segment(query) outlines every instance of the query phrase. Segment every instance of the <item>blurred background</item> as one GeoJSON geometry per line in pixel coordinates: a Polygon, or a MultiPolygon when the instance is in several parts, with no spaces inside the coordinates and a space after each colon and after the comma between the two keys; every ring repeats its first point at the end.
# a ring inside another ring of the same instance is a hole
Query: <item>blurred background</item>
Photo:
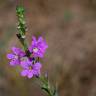
{"type": "Polygon", "coordinates": [[[37,80],[24,78],[20,76],[20,68],[18,67],[14,68],[10,66],[9,67],[9,62],[7,58],[6,59],[6,54],[11,53],[10,49],[13,45],[14,46],[22,47],[19,41],[16,36],[17,31],[18,32],[16,28],[17,24],[17,19],[15,11],[16,7],[17,4],[22,5],[25,7],[26,13],[25,12],[26,21],[28,28],[27,35],[27,39],[30,44],[32,35],[39,36],[39,35],[43,36],[46,40],[49,46],[48,50],[47,51],[43,60],[41,60],[42,64],[43,64],[42,73],[43,75],[47,70],[49,75],[50,81],[53,85],[57,84],[58,88],[59,96],[96,96],[96,0],[0,0],[0,96],[48,96],[43,92],[42,92],[40,88],[37,80]]]}

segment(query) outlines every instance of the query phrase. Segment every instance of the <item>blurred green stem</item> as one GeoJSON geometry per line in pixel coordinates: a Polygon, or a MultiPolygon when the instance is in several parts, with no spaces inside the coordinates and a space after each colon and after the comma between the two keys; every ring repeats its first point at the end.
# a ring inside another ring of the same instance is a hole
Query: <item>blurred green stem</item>
{"type": "Polygon", "coordinates": [[[48,77],[40,76],[39,79],[41,83],[41,89],[45,91],[48,95],[49,96],[58,96],[57,89],[58,88],[55,88],[52,86],[51,85],[49,82],[48,77]]]}
{"type": "Polygon", "coordinates": [[[25,39],[26,39],[25,32],[26,34],[26,24],[24,16],[24,11],[25,11],[23,7],[19,6],[17,6],[16,9],[16,11],[18,19],[18,28],[17,26],[19,33],[17,35],[18,38],[23,46],[23,47],[26,53],[28,51],[28,47],[25,39]]]}

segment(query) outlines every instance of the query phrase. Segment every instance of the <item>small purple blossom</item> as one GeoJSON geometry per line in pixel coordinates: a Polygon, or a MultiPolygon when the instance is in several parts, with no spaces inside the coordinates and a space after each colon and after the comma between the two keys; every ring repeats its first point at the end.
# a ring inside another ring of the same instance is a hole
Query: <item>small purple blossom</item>
{"type": "Polygon", "coordinates": [[[13,53],[7,54],[7,58],[11,60],[10,63],[10,65],[14,66],[20,64],[21,59],[25,54],[20,48],[12,47],[12,49],[13,53]]]}
{"type": "Polygon", "coordinates": [[[28,59],[26,60],[21,62],[21,66],[23,69],[22,73],[21,71],[21,76],[25,76],[23,77],[27,76],[28,78],[32,78],[34,76],[39,76],[40,75],[40,71],[41,67],[42,67],[40,63],[38,62],[34,64],[32,63],[34,62],[30,61],[28,59]]]}
{"type": "Polygon", "coordinates": [[[32,38],[32,42],[30,48],[29,46],[29,50],[33,55],[35,57],[41,57],[42,58],[43,57],[46,50],[47,47],[48,49],[48,46],[45,41],[45,39],[44,41],[42,37],[37,38],[39,39],[37,40],[36,41],[36,37],[33,36],[32,38]]]}

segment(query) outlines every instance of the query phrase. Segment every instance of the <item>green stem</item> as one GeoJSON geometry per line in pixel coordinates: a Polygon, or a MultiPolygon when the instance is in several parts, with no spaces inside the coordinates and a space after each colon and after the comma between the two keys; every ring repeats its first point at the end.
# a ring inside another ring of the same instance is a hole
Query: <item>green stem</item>
{"type": "Polygon", "coordinates": [[[23,46],[23,48],[26,52],[28,49],[27,44],[25,38],[26,37],[23,37],[19,34],[17,34],[17,36],[23,46]]]}
{"type": "Polygon", "coordinates": [[[38,77],[38,78],[41,83],[41,89],[45,91],[48,95],[49,96],[57,96],[57,92],[56,88],[55,88],[52,86],[51,85],[49,82],[48,78],[44,77],[45,76],[42,76],[38,77]]]}
{"type": "Polygon", "coordinates": [[[28,53],[28,57],[30,52],[28,52],[28,45],[27,47],[25,32],[26,34],[26,24],[24,16],[24,12],[25,12],[24,8],[20,6],[17,6],[16,9],[16,11],[18,19],[18,28],[17,26],[19,33],[18,32],[17,36],[23,46],[23,48],[26,53],[27,55],[28,53]]]}

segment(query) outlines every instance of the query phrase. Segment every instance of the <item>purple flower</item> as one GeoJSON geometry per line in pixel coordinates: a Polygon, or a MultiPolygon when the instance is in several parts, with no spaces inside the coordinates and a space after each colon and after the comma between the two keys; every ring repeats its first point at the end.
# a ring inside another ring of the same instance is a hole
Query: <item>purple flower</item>
{"type": "Polygon", "coordinates": [[[44,41],[42,37],[37,38],[39,39],[37,40],[36,41],[36,37],[33,36],[32,38],[32,42],[30,48],[29,46],[29,50],[33,55],[35,57],[41,57],[42,58],[43,57],[46,50],[47,47],[48,49],[48,46],[45,41],[45,39],[44,41]]]}
{"type": "Polygon", "coordinates": [[[20,48],[12,47],[12,49],[13,53],[9,54],[7,54],[7,58],[11,60],[10,63],[10,65],[14,66],[18,64],[20,64],[21,59],[25,54],[20,48]]]}
{"type": "Polygon", "coordinates": [[[32,64],[33,62],[28,60],[28,58],[26,61],[22,61],[21,64],[22,69],[23,67],[23,71],[21,72],[21,76],[27,76],[28,78],[32,78],[34,76],[39,76],[40,74],[41,64],[39,62],[34,64],[32,64]]]}

